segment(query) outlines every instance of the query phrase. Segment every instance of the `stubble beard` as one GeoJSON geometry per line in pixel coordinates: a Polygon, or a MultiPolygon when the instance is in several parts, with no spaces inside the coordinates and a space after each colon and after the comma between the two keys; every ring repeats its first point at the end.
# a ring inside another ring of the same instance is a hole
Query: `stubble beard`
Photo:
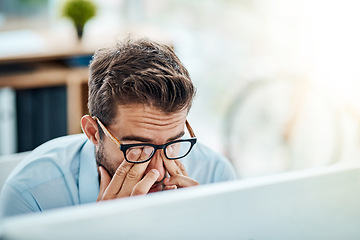
{"type": "Polygon", "coordinates": [[[110,175],[112,178],[115,173],[116,169],[116,167],[112,166],[109,161],[108,161],[105,153],[103,144],[101,143],[99,144],[99,148],[96,152],[96,149],[95,152],[96,162],[98,166],[102,166],[110,175]]]}

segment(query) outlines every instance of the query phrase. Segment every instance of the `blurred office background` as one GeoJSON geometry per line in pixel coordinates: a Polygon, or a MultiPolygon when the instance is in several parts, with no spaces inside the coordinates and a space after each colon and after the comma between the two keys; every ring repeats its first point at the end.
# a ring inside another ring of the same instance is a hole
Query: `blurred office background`
{"type": "MultiPolygon", "coordinates": [[[[320,167],[342,161],[359,160],[360,140],[360,58],[360,31],[358,25],[360,21],[360,3],[355,0],[334,1],[330,0],[196,0],[100,0],[94,1],[98,8],[97,15],[86,24],[81,44],[77,40],[75,30],[70,20],[60,15],[64,0],[0,0],[0,81],[20,73],[34,72],[45,67],[27,69],[27,64],[30,60],[26,56],[42,55],[46,52],[66,50],[64,63],[68,69],[86,68],[86,64],[68,63],[69,59],[91,55],[94,47],[109,45],[126,33],[145,36],[171,44],[189,71],[197,88],[197,97],[188,118],[199,140],[228,157],[237,169],[240,178],[246,178],[314,167],[320,167]],[[22,61],[20,65],[15,62],[18,56],[22,61]],[[66,46],[74,50],[73,56],[66,46]]],[[[49,138],[77,132],[69,129],[69,122],[79,121],[78,116],[69,117],[69,92],[65,88],[72,84],[71,77],[66,80],[66,87],[59,85],[25,87],[1,85],[0,128],[0,154],[30,150],[49,138]],[[39,128],[28,133],[30,126],[39,128]],[[32,116],[44,115],[40,120],[32,116]],[[48,109],[46,114],[38,109],[48,109]],[[36,139],[32,135],[42,135],[36,139]],[[33,125],[27,125],[31,119],[33,125]]]]}

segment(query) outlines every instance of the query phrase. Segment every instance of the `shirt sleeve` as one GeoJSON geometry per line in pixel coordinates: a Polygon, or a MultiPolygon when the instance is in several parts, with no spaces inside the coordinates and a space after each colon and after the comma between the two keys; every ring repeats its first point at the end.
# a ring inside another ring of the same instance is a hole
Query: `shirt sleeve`
{"type": "Polygon", "coordinates": [[[1,192],[0,197],[0,219],[11,216],[28,213],[34,212],[38,212],[41,210],[38,208],[36,208],[36,203],[34,199],[30,197],[26,197],[9,184],[5,184],[1,192]]]}
{"type": "Polygon", "coordinates": [[[215,172],[213,182],[219,182],[236,180],[237,178],[236,172],[235,171],[232,165],[225,157],[221,156],[221,161],[219,161],[215,169],[215,172]]]}
{"type": "Polygon", "coordinates": [[[183,161],[184,164],[190,177],[196,180],[201,184],[207,184],[228,181],[235,180],[237,179],[236,172],[230,162],[226,157],[219,153],[214,151],[210,148],[206,146],[199,143],[194,148],[190,153],[183,161]]]}

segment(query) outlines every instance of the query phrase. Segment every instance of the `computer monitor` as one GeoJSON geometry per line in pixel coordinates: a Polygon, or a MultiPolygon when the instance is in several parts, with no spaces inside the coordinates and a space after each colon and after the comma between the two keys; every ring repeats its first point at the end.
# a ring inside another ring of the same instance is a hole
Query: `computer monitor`
{"type": "Polygon", "coordinates": [[[273,239],[279,240],[314,239],[344,239],[348,240],[360,238],[360,163],[345,165],[339,165],[328,167],[240,181],[236,181],[169,191],[142,196],[60,209],[38,214],[25,215],[6,219],[2,224],[0,239],[34,239],[38,240],[47,239],[244,239],[248,240],[273,239]]]}

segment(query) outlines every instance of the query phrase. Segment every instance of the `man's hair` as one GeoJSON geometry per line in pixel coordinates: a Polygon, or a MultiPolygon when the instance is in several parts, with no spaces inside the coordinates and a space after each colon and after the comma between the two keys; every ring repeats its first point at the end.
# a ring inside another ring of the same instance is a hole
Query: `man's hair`
{"type": "Polygon", "coordinates": [[[186,109],[189,111],[195,94],[195,89],[192,83],[188,72],[172,49],[168,46],[153,42],[147,39],[129,40],[118,43],[116,47],[100,49],[95,54],[90,64],[89,91],[88,107],[91,115],[97,117],[102,120],[105,126],[114,122],[119,105],[138,104],[149,105],[156,108],[165,113],[174,113],[186,109]]]}

